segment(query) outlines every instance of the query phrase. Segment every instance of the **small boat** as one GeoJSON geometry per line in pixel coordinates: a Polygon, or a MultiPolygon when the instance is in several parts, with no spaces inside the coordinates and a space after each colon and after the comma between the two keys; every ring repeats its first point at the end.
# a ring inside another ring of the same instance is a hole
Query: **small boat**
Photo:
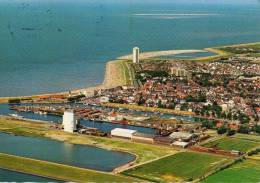
{"type": "Polygon", "coordinates": [[[43,111],[39,111],[39,114],[42,115],[47,115],[47,112],[43,111]]]}
{"type": "Polygon", "coordinates": [[[22,118],[24,117],[17,114],[9,114],[9,116],[17,118],[22,118]]]}

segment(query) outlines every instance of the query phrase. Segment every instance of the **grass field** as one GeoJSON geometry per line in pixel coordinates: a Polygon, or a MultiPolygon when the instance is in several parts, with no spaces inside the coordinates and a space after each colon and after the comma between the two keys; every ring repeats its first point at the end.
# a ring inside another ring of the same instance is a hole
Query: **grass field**
{"type": "Polygon", "coordinates": [[[258,135],[253,135],[243,134],[237,133],[233,136],[232,137],[240,139],[248,140],[258,142],[260,142],[260,135],[256,136],[258,135]]]}
{"type": "Polygon", "coordinates": [[[216,146],[221,149],[226,150],[230,150],[228,151],[235,150],[242,152],[246,152],[252,149],[258,147],[256,146],[260,146],[260,144],[259,142],[255,142],[253,141],[240,138],[223,137],[223,138],[210,142],[204,145],[206,147],[211,147],[216,146]]]}
{"type": "Polygon", "coordinates": [[[212,155],[195,153],[191,152],[182,152],[177,154],[163,158],[159,160],[151,162],[152,163],[145,164],[123,172],[124,174],[147,179],[148,180],[159,182],[175,182],[179,181],[196,179],[205,175],[209,172],[213,170],[229,160],[225,158],[212,155]]]}
{"type": "Polygon", "coordinates": [[[249,160],[245,160],[245,161],[239,163],[232,166],[231,167],[221,171],[209,177],[205,180],[204,179],[203,183],[248,183],[259,183],[260,181],[260,161],[249,160]]]}
{"type": "Polygon", "coordinates": [[[76,182],[135,182],[139,180],[128,177],[95,171],[65,165],[54,163],[25,158],[11,155],[4,154],[0,153],[0,168],[1,168],[27,173],[56,179],[61,180],[76,182]]]}
{"type": "Polygon", "coordinates": [[[239,54],[257,53],[259,53],[260,47],[260,43],[258,42],[254,43],[252,43],[246,44],[235,45],[220,47],[219,49],[230,53],[239,54]]]}
{"type": "Polygon", "coordinates": [[[40,123],[34,122],[13,120],[1,117],[0,118],[0,131],[13,133],[17,135],[29,136],[36,137],[47,137],[55,140],[64,141],[75,144],[90,145],[106,149],[113,150],[123,151],[131,153],[136,155],[137,157],[135,164],[144,163],[144,162],[159,158],[166,155],[173,154],[177,152],[177,150],[173,148],[167,147],[162,148],[158,146],[147,144],[132,142],[131,141],[118,139],[101,137],[97,137],[85,135],[75,134],[66,133],[62,131],[50,128],[50,124],[46,123],[40,123]]]}

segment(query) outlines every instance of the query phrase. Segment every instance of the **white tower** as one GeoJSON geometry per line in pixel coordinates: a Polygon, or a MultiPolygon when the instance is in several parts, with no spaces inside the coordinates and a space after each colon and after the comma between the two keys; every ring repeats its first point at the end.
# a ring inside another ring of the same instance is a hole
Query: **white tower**
{"type": "Polygon", "coordinates": [[[76,130],[76,119],[74,113],[74,111],[72,110],[68,110],[64,112],[63,119],[63,123],[64,131],[72,133],[76,130]]]}
{"type": "Polygon", "coordinates": [[[138,47],[134,47],[133,50],[133,63],[139,63],[139,48],[138,47]]]}

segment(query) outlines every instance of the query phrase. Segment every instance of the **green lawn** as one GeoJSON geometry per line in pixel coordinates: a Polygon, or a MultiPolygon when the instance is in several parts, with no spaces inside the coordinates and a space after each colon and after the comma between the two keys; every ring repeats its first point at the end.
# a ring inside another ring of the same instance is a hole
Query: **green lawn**
{"type": "Polygon", "coordinates": [[[260,143],[249,140],[237,138],[225,137],[220,139],[219,139],[215,141],[210,142],[204,145],[206,147],[211,147],[216,146],[221,149],[226,150],[235,150],[243,152],[245,152],[250,151],[248,150],[258,147],[256,146],[260,146],[260,143]]]}
{"type": "Polygon", "coordinates": [[[60,164],[43,161],[36,160],[10,155],[0,153],[0,168],[3,168],[11,170],[18,171],[51,178],[61,180],[76,182],[133,182],[138,180],[132,178],[119,175],[114,175],[112,174],[99,172],[91,170],[74,167],[60,164]]]}
{"type": "Polygon", "coordinates": [[[222,157],[206,154],[202,154],[191,152],[180,152],[182,153],[175,154],[147,164],[145,164],[123,172],[124,174],[142,178],[153,181],[162,182],[171,182],[195,179],[201,177],[207,173],[207,172],[212,171],[224,163],[228,161],[228,159],[222,157]]]}
{"type": "Polygon", "coordinates": [[[205,180],[204,179],[203,183],[259,183],[260,181],[260,161],[246,160],[242,162],[235,165],[231,167],[221,171],[209,177],[205,180]]]}

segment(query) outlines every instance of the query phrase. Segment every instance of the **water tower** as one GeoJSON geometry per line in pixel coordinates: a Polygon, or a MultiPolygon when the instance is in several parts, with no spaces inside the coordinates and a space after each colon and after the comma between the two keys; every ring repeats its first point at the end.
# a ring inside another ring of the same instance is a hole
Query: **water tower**
{"type": "Polygon", "coordinates": [[[140,55],[139,51],[140,52],[138,47],[134,47],[133,50],[133,63],[139,63],[139,53],[140,55]]]}
{"type": "Polygon", "coordinates": [[[73,133],[76,129],[77,131],[76,124],[76,118],[73,110],[65,110],[63,117],[63,124],[62,122],[64,129],[64,131],[66,132],[73,133]]]}

